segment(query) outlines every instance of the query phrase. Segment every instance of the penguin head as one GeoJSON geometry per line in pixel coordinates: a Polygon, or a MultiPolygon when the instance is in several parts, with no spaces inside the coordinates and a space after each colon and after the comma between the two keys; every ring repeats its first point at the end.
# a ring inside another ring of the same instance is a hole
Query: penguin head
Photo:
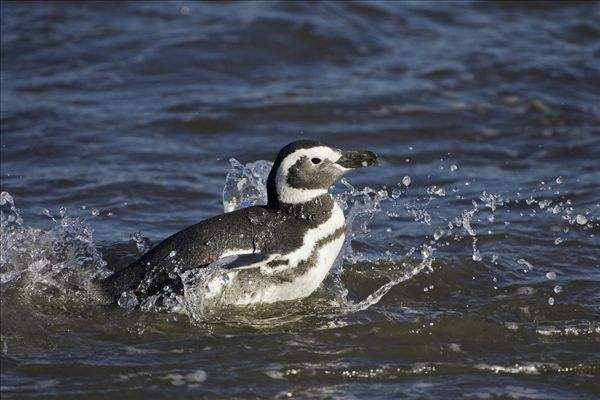
{"type": "Polygon", "coordinates": [[[281,203],[295,204],[306,202],[327,193],[330,186],[344,174],[354,169],[369,166],[375,164],[377,160],[376,154],[370,151],[344,151],[317,141],[303,140],[290,143],[280,151],[275,161],[267,181],[268,199],[270,205],[281,203]]]}

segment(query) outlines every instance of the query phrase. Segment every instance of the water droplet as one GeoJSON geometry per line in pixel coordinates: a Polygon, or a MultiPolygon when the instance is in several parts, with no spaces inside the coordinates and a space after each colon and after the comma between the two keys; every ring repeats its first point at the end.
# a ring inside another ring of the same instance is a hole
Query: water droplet
{"type": "Polygon", "coordinates": [[[443,236],[444,232],[443,230],[437,230],[434,234],[434,236],[433,234],[435,240],[437,241],[438,240],[443,236]]]}
{"type": "Polygon", "coordinates": [[[436,195],[440,197],[442,197],[446,195],[446,193],[444,189],[442,188],[438,188],[438,187],[434,185],[432,186],[427,188],[427,193],[431,195],[436,195]]]}
{"type": "Polygon", "coordinates": [[[587,224],[588,220],[584,215],[580,214],[579,213],[576,217],[576,221],[579,225],[583,225],[587,224]]]}
{"type": "Polygon", "coordinates": [[[542,209],[543,209],[547,207],[551,202],[550,200],[543,200],[538,203],[541,210],[542,209]]]}
{"type": "Polygon", "coordinates": [[[558,245],[564,241],[564,239],[559,237],[555,239],[554,242],[555,245],[558,245]]]}
{"type": "Polygon", "coordinates": [[[423,212],[423,219],[426,224],[429,225],[431,221],[431,217],[428,212],[423,212]]]}
{"type": "Polygon", "coordinates": [[[490,208],[492,212],[495,211],[498,206],[501,206],[505,204],[505,201],[500,195],[492,193],[487,193],[485,190],[480,197],[480,199],[484,202],[486,207],[490,208]]]}
{"type": "Polygon", "coordinates": [[[455,171],[458,169],[458,166],[454,164],[453,163],[450,167],[450,171],[454,172],[455,171]]]}
{"type": "Polygon", "coordinates": [[[470,236],[476,236],[476,231],[472,228],[471,223],[471,218],[473,215],[473,213],[466,211],[464,211],[462,217],[462,221],[459,222],[462,223],[463,228],[468,232],[470,236]]]}
{"type": "Polygon", "coordinates": [[[555,301],[553,297],[549,297],[548,300],[548,304],[552,306],[553,304],[554,306],[555,301]]]}
{"type": "Polygon", "coordinates": [[[393,199],[397,199],[401,196],[402,192],[401,189],[397,188],[396,188],[392,190],[391,198],[392,197],[393,199]]]}
{"type": "Polygon", "coordinates": [[[54,221],[56,221],[53,216],[52,216],[50,211],[48,209],[44,209],[42,212],[43,215],[46,216],[54,221]]]}
{"type": "Polygon", "coordinates": [[[100,213],[98,209],[94,208],[93,210],[92,208],[91,214],[94,216],[98,216],[100,213]]]}
{"type": "Polygon", "coordinates": [[[377,196],[383,199],[388,198],[388,193],[386,189],[384,187],[384,189],[377,191],[377,196]]]}
{"type": "Polygon", "coordinates": [[[131,236],[135,243],[138,250],[141,254],[145,253],[151,246],[151,241],[147,238],[143,236],[140,232],[136,232],[131,236]]]}
{"type": "Polygon", "coordinates": [[[472,257],[473,260],[476,261],[481,261],[482,259],[482,258],[481,254],[479,250],[474,250],[472,257]]]}
{"type": "Polygon", "coordinates": [[[557,274],[555,272],[551,271],[552,272],[547,272],[546,275],[547,279],[551,280],[555,280],[557,278],[557,274]]]}
{"type": "Polygon", "coordinates": [[[169,253],[169,257],[172,258],[176,256],[177,252],[174,250],[173,250],[169,253]]]}
{"type": "Polygon", "coordinates": [[[408,176],[404,176],[402,180],[402,184],[407,187],[411,184],[411,178],[408,176]]]}
{"type": "Polygon", "coordinates": [[[522,258],[517,260],[517,263],[526,267],[528,269],[524,271],[527,272],[527,270],[532,270],[534,269],[533,265],[524,259],[523,260],[522,258]]]}
{"type": "Polygon", "coordinates": [[[12,196],[7,192],[4,191],[0,193],[0,205],[5,205],[7,204],[11,206],[14,206],[14,201],[12,196]]]}
{"type": "Polygon", "coordinates": [[[421,249],[421,254],[423,258],[423,259],[427,259],[431,257],[433,250],[433,248],[429,246],[425,245],[423,245],[421,249]]]}
{"type": "Polygon", "coordinates": [[[139,306],[139,301],[136,295],[131,291],[124,291],[121,295],[118,300],[118,305],[122,308],[126,309],[127,310],[133,310],[138,304],[139,306]]]}
{"type": "Polygon", "coordinates": [[[556,178],[556,182],[557,184],[561,184],[565,181],[564,180],[563,178],[559,176],[559,177],[556,178]]]}
{"type": "Polygon", "coordinates": [[[563,287],[559,285],[556,285],[553,290],[557,294],[561,293],[563,291],[563,287]]]}

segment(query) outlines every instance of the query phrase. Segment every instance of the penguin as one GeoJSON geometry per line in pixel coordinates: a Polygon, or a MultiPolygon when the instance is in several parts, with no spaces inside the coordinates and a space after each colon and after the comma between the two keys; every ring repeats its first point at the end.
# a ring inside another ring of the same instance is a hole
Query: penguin
{"type": "Polygon", "coordinates": [[[212,217],[180,231],[165,239],[134,262],[100,282],[100,288],[106,301],[114,302],[125,292],[132,292],[140,299],[157,294],[167,285],[174,293],[184,290],[180,276],[182,271],[216,265],[221,274],[207,284],[206,289],[212,296],[218,293],[219,301],[225,304],[245,305],[302,299],[314,292],[326,277],[342,247],[346,231],[344,214],[328,190],[338,179],[351,170],[376,164],[378,156],[370,151],[344,151],[317,141],[302,140],[290,143],[281,149],[276,158],[267,179],[268,204],[248,207],[212,217]]]}

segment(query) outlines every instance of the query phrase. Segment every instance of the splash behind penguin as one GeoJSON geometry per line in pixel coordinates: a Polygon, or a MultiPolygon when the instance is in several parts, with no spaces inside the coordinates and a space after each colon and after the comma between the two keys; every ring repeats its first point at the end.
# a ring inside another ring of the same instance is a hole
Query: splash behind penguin
{"type": "Polygon", "coordinates": [[[159,293],[166,285],[175,293],[183,289],[179,274],[185,270],[215,265],[222,271],[220,278],[207,282],[207,296],[218,295],[220,304],[246,305],[300,299],[312,294],[326,277],[342,246],[345,234],[345,221],[343,213],[328,191],[329,187],[348,171],[375,164],[378,157],[371,151],[343,151],[316,141],[303,140],[288,144],[279,152],[267,179],[268,204],[261,206],[252,206],[210,218],[189,227],[167,238],[130,265],[98,283],[107,300],[113,303],[123,292],[132,291],[140,299],[159,293]]]}

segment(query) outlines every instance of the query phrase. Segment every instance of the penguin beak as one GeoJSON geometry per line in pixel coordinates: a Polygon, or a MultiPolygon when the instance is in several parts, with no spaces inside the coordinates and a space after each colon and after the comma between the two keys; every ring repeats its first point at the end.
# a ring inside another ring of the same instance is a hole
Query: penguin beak
{"type": "Polygon", "coordinates": [[[377,163],[377,155],[373,152],[365,150],[360,150],[356,151],[342,151],[342,156],[335,162],[339,165],[347,169],[352,169],[370,166],[377,163]]]}

